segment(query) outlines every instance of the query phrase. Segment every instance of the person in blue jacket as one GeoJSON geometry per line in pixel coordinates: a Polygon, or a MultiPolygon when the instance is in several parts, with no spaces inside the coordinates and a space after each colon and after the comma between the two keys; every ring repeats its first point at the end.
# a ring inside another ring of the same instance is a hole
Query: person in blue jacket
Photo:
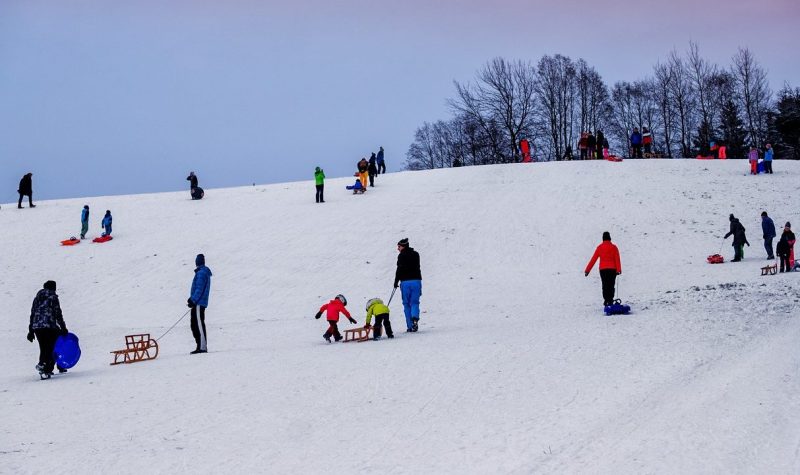
{"type": "Polygon", "coordinates": [[[773,155],[774,151],[770,144],[766,144],[766,151],[765,149],[763,164],[764,162],[764,174],[773,174],[772,167],[773,155]]]}
{"type": "Polygon", "coordinates": [[[110,210],[107,210],[101,222],[101,226],[104,231],[100,236],[110,236],[112,232],[112,216],[110,210]]]}
{"type": "Polygon", "coordinates": [[[774,258],[773,247],[772,243],[775,236],[776,238],[776,232],[773,220],[769,217],[766,211],[761,212],[762,222],[762,228],[764,241],[764,245],[768,255],[767,260],[773,260],[774,258]]]}
{"type": "Polygon", "coordinates": [[[385,174],[386,172],[385,160],[384,155],[384,150],[382,146],[381,145],[378,152],[376,157],[377,161],[377,166],[378,174],[385,174]]]}
{"type": "Polygon", "coordinates": [[[191,310],[191,328],[196,344],[196,349],[189,354],[207,353],[207,343],[206,328],[204,320],[210,292],[211,280],[212,273],[210,269],[205,266],[205,259],[203,254],[198,254],[195,259],[196,267],[194,276],[191,287],[190,296],[187,302],[191,310]]]}
{"type": "Polygon", "coordinates": [[[80,239],[85,239],[85,236],[88,231],[89,223],[89,206],[85,205],[82,210],[81,217],[81,228],[80,239]]]}
{"type": "Polygon", "coordinates": [[[633,158],[642,158],[642,142],[643,138],[641,133],[639,132],[638,128],[634,128],[632,133],[630,137],[630,142],[633,153],[632,152],[633,158]]]}

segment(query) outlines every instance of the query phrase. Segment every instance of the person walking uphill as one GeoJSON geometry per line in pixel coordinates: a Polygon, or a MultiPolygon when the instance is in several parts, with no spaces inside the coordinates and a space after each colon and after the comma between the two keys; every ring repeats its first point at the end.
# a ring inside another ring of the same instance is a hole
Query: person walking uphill
{"type": "Polygon", "coordinates": [[[750,246],[745,234],[745,228],[733,214],[729,214],[730,230],[723,238],[726,239],[732,235],[733,237],[734,257],[731,262],[738,262],[742,260],[743,256],[743,246],[746,244],[750,246]]]}
{"type": "Polygon", "coordinates": [[[316,167],[314,175],[315,179],[316,193],[316,203],[324,203],[324,182],[325,176],[324,172],[320,167],[316,167]]]}
{"type": "Polygon", "coordinates": [[[351,324],[357,323],[346,309],[347,301],[343,295],[339,294],[328,303],[322,305],[315,316],[315,319],[319,319],[324,311],[326,314],[326,319],[329,324],[329,327],[323,335],[323,337],[329,344],[332,335],[337,343],[339,341],[343,338],[338,329],[339,313],[343,313],[347,317],[351,324]]]}
{"type": "Polygon", "coordinates": [[[422,292],[422,283],[420,265],[420,256],[414,249],[410,247],[408,238],[403,238],[397,244],[399,253],[397,261],[397,268],[393,286],[395,289],[400,286],[407,327],[407,332],[417,332],[420,315],[419,303],[422,292]]]}
{"type": "Polygon", "coordinates": [[[22,178],[19,183],[18,192],[19,193],[18,208],[22,210],[22,201],[24,196],[28,196],[29,205],[30,209],[36,206],[32,203],[32,173],[26,173],[22,178]]]}
{"type": "Polygon", "coordinates": [[[375,176],[379,173],[376,164],[376,157],[374,152],[368,162],[368,168],[369,186],[374,188],[374,182],[375,176]]]}
{"type": "Polygon", "coordinates": [[[762,229],[763,233],[764,245],[768,255],[767,259],[771,260],[774,259],[772,242],[776,236],[776,232],[773,220],[768,216],[766,211],[761,212],[762,222],[762,229]]]}
{"type": "Polygon", "coordinates": [[[205,311],[208,305],[210,291],[212,271],[205,264],[205,259],[203,254],[198,254],[195,260],[196,268],[190,291],[190,296],[187,302],[189,308],[191,308],[191,327],[192,333],[196,342],[196,349],[189,354],[207,353],[207,336],[205,322],[205,311]]]}
{"type": "Polygon", "coordinates": [[[80,239],[85,239],[85,236],[88,231],[89,225],[89,221],[90,211],[88,205],[84,205],[81,214],[81,228],[80,239]]]}
{"type": "MultiPolygon", "coordinates": [[[[51,280],[44,283],[43,288],[39,290],[33,301],[27,337],[29,342],[33,342],[34,338],[38,341],[40,350],[39,361],[36,367],[42,378],[49,378],[53,373],[55,362],[53,354],[56,341],[59,335],[68,333],[63,317],[58,297],[56,293],[56,282],[51,280]]],[[[60,373],[67,370],[59,368],[60,373]]]]}
{"type": "Polygon", "coordinates": [[[361,182],[363,188],[366,189],[368,184],[368,174],[369,166],[368,161],[363,157],[357,164],[358,177],[361,182]]]}
{"type": "Polygon", "coordinates": [[[599,259],[599,269],[602,285],[602,293],[604,301],[604,307],[613,304],[615,292],[615,284],[616,276],[621,274],[621,262],[618,248],[611,241],[610,233],[607,231],[602,234],[602,242],[596,249],[585,269],[585,276],[588,276],[594,266],[595,262],[599,259]]]}
{"type": "Polygon", "coordinates": [[[376,159],[377,159],[378,174],[385,174],[386,172],[385,162],[384,155],[384,150],[382,146],[381,146],[378,151],[376,159]]]}

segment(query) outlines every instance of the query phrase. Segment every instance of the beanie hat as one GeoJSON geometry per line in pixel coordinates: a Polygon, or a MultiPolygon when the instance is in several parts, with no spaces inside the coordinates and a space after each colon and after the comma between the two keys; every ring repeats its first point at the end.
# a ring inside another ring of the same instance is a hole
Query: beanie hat
{"type": "Polygon", "coordinates": [[[791,226],[790,222],[787,221],[785,225],[785,227],[790,228],[791,228],[791,226]]]}
{"type": "Polygon", "coordinates": [[[89,209],[89,206],[88,205],[84,205],[84,209],[89,209]]]}
{"type": "Polygon", "coordinates": [[[198,254],[196,257],[195,262],[197,267],[204,266],[205,264],[205,259],[203,254],[198,254]]]}
{"type": "Polygon", "coordinates": [[[48,280],[48,281],[44,283],[43,288],[55,292],[56,290],[56,282],[51,280],[48,280]]]}
{"type": "Polygon", "coordinates": [[[604,231],[606,232],[603,232],[602,239],[604,241],[611,241],[611,237],[609,232],[608,231],[604,231]]]}
{"type": "Polygon", "coordinates": [[[767,216],[767,212],[766,211],[762,211],[761,215],[762,217],[766,217],[767,216]]]}
{"type": "Polygon", "coordinates": [[[409,242],[408,238],[402,238],[397,244],[400,246],[404,247],[408,247],[409,246],[409,242]]]}
{"type": "Polygon", "coordinates": [[[729,220],[732,221],[735,219],[734,215],[731,213],[729,216],[729,220]]]}

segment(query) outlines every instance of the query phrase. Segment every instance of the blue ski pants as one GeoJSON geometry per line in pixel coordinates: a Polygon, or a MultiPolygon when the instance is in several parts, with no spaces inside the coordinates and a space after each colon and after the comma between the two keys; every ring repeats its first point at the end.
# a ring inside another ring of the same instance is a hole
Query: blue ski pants
{"type": "Polygon", "coordinates": [[[401,281],[400,286],[405,316],[408,330],[412,328],[412,320],[418,320],[420,315],[419,304],[420,298],[422,294],[422,284],[421,280],[412,280],[408,281],[401,281]]]}

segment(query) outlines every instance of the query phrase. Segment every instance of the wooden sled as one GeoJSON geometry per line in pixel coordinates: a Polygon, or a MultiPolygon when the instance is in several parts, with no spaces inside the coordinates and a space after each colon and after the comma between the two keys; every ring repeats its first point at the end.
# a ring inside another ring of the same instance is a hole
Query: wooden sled
{"type": "Polygon", "coordinates": [[[121,350],[116,350],[111,352],[114,356],[114,361],[110,365],[123,364],[128,364],[141,361],[151,360],[156,358],[158,354],[158,344],[156,340],[150,338],[150,334],[134,334],[125,336],[126,348],[121,350]]]}
{"type": "Polygon", "coordinates": [[[643,156],[646,159],[656,158],[659,159],[664,158],[663,154],[651,152],[652,153],[644,153],[643,156]]]}
{"type": "Polygon", "coordinates": [[[359,328],[345,330],[345,337],[344,342],[350,342],[354,341],[361,342],[370,340],[371,327],[361,327],[359,328]]]}
{"type": "Polygon", "coordinates": [[[770,266],[770,265],[763,267],[761,267],[761,275],[764,276],[769,275],[773,275],[777,274],[777,264],[775,264],[770,266]]]}

